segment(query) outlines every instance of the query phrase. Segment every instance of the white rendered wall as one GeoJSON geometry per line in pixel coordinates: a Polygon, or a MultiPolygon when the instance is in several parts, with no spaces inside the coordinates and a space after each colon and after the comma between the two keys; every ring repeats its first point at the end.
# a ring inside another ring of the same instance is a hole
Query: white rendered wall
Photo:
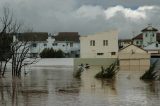
{"type": "Polygon", "coordinates": [[[118,32],[114,30],[111,31],[98,33],[93,35],[85,36],[80,37],[80,57],[83,58],[117,58],[118,48],[118,32]],[[108,40],[108,46],[103,46],[103,40],[108,40]],[[95,40],[95,46],[90,46],[90,42],[91,40],[95,40]],[[111,55],[111,52],[116,52],[116,55],[111,55]],[[97,55],[97,53],[104,53],[104,55],[97,55]]]}

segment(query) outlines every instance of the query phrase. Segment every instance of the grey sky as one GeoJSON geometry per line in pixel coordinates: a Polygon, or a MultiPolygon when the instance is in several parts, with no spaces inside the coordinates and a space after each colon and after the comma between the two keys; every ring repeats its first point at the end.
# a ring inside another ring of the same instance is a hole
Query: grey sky
{"type": "MultiPolygon", "coordinates": [[[[83,35],[89,34],[102,31],[105,31],[109,29],[118,29],[120,33],[119,34],[120,38],[129,38],[133,37],[133,31],[136,34],[140,33],[140,30],[146,26],[146,25],[151,23],[160,30],[160,21],[159,23],[160,15],[160,0],[0,0],[0,6],[8,6],[12,9],[13,9],[14,14],[19,20],[23,20],[26,25],[33,27],[34,31],[39,31],[43,32],[44,31],[52,33],[54,33],[62,31],[76,31],[83,35]]],[[[1,11],[0,9],[0,13],[1,15],[1,11]]]]}

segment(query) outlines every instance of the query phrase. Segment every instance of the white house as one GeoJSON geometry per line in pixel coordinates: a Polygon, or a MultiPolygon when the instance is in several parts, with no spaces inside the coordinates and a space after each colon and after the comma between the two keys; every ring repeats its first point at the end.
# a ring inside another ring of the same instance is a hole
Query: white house
{"type": "Polygon", "coordinates": [[[112,31],[98,33],[91,35],[85,36],[81,36],[80,39],[80,57],[83,58],[117,58],[118,50],[118,31],[114,30],[110,30],[112,31]]]}
{"type": "Polygon", "coordinates": [[[27,41],[29,46],[30,50],[29,52],[31,57],[33,57],[37,56],[46,48],[53,48],[55,50],[59,50],[59,49],[63,51],[64,52],[66,57],[78,57],[79,55],[80,47],[79,40],[79,36],[77,32],[61,32],[56,35],[48,35],[48,33],[42,32],[33,32],[29,33],[22,33],[18,35],[17,34],[17,39],[20,41],[27,41]]]}
{"type": "Polygon", "coordinates": [[[49,48],[53,47],[52,48],[56,50],[60,49],[61,50],[65,53],[66,57],[79,57],[80,53],[80,43],[79,39],[80,35],[79,36],[78,32],[59,32],[57,35],[48,37],[47,42],[48,40],[48,44],[47,47],[49,48]]]}
{"type": "Polygon", "coordinates": [[[145,47],[153,43],[160,42],[160,32],[159,34],[158,29],[155,28],[150,25],[147,26],[149,27],[147,27],[140,32],[143,32],[133,38],[132,41],[133,39],[133,44],[138,46],[141,47],[145,47]]]}

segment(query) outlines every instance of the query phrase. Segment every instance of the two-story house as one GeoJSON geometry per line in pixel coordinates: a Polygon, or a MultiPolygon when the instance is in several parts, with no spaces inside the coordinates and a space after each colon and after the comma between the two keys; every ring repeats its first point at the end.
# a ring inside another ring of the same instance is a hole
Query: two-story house
{"type": "Polygon", "coordinates": [[[63,51],[64,52],[66,57],[79,57],[80,47],[79,40],[79,36],[78,32],[61,32],[56,35],[48,35],[48,33],[44,32],[27,32],[25,33],[21,33],[16,35],[17,38],[16,39],[20,41],[27,41],[27,42],[29,46],[29,53],[31,57],[39,56],[40,53],[46,48],[53,48],[55,50],[59,50],[59,49],[63,51]]]}
{"type": "Polygon", "coordinates": [[[98,33],[91,35],[85,36],[81,36],[80,39],[80,57],[83,58],[117,58],[118,52],[118,32],[115,30],[110,30],[112,31],[98,33]]]}
{"type": "Polygon", "coordinates": [[[143,32],[133,38],[132,41],[133,39],[133,44],[143,48],[144,47],[146,47],[152,44],[153,43],[155,43],[160,42],[160,32],[159,34],[158,29],[155,28],[150,25],[147,26],[149,27],[147,27],[140,32],[143,32]]]}

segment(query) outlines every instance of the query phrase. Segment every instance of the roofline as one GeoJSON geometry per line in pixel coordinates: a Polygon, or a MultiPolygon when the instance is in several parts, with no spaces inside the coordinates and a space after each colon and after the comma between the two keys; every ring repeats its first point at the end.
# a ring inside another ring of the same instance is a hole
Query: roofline
{"type": "Polygon", "coordinates": [[[141,48],[136,45],[132,44],[129,45],[119,50],[119,52],[128,47],[132,45],[137,47],[142,50],[148,53],[147,50],[141,48]]]}

